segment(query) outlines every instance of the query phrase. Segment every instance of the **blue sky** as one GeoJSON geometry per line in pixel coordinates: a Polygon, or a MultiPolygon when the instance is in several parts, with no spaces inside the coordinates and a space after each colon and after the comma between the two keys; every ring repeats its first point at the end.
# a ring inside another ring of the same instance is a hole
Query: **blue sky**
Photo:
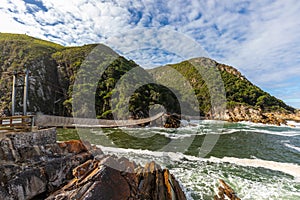
{"type": "Polygon", "coordinates": [[[209,0],[174,0],[170,1],[156,0],[63,0],[2,0],[0,7],[0,32],[24,33],[39,38],[48,40],[68,46],[81,45],[91,43],[104,43],[126,57],[134,60],[145,68],[176,62],[193,57],[205,56],[237,68],[252,82],[273,95],[283,100],[290,105],[300,108],[300,0],[273,0],[239,1],[225,0],[221,1],[209,0]]]}

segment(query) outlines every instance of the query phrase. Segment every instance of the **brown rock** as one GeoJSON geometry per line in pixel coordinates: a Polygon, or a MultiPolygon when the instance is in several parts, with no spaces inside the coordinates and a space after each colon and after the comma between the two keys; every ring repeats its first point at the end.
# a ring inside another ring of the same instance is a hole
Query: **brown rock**
{"type": "Polygon", "coordinates": [[[11,133],[0,139],[0,155],[1,159],[0,172],[0,199],[30,199],[44,193],[51,192],[59,187],[71,178],[72,173],[72,169],[89,159],[91,159],[91,154],[88,152],[84,152],[77,154],[67,154],[56,144],[56,138],[55,129],[48,129],[50,130],[45,130],[26,133],[11,133]]]}
{"type": "Polygon", "coordinates": [[[280,126],[282,124],[286,124],[286,121],[283,117],[279,117],[273,113],[263,113],[261,109],[243,105],[238,105],[240,106],[235,106],[234,108],[228,109],[223,113],[216,114],[211,118],[215,119],[224,120],[231,122],[250,121],[255,123],[272,124],[280,126]]]}
{"type": "Polygon", "coordinates": [[[223,200],[227,199],[234,200],[241,200],[236,194],[234,190],[227,184],[226,184],[224,180],[220,179],[219,181],[220,185],[218,189],[219,190],[218,195],[216,195],[214,196],[214,200],[223,200]]]}
{"type": "Polygon", "coordinates": [[[88,150],[81,140],[69,140],[71,141],[66,141],[64,142],[58,143],[60,147],[61,148],[66,150],[67,152],[72,153],[78,154],[82,152],[86,152],[88,150]]]}
{"type": "Polygon", "coordinates": [[[169,180],[170,179],[170,175],[168,170],[164,170],[163,172],[164,176],[164,183],[166,187],[167,191],[167,199],[171,199],[172,197],[172,187],[169,180]]]}
{"type": "Polygon", "coordinates": [[[180,119],[181,119],[179,115],[175,114],[167,114],[163,117],[165,118],[164,120],[165,122],[164,127],[167,128],[176,128],[180,127],[180,122],[181,124],[180,119]]]}
{"type": "Polygon", "coordinates": [[[104,155],[102,151],[97,147],[87,146],[81,141],[76,140],[59,143],[53,143],[57,136],[53,134],[53,129],[50,129],[48,135],[46,130],[24,135],[12,135],[0,139],[0,155],[1,159],[0,172],[0,199],[28,199],[35,198],[39,195],[45,196],[55,191],[48,199],[81,199],[85,200],[90,199],[129,199],[136,200],[143,199],[186,200],[185,196],[178,183],[168,170],[162,170],[160,166],[153,162],[146,164],[144,168],[139,166],[125,158],[118,158],[115,156],[104,155]],[[30,137],[33,141],[27,141],[30,137]],[[37,137],[37,141],[33,140],[37,137]],[[44,141],[48,139],[50,142],[44,141]]]}

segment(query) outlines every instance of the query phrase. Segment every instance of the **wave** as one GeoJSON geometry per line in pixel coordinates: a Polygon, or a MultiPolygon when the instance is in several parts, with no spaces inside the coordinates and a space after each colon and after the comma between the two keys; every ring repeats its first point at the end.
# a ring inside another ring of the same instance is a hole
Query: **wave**
{"type": "Polygon", "coordinates": [[[294,126],[294,128],[300,128],[300,122],[292,121],[293,120],[288,120],[287,123],[289,125],[294,126]]]}
{"type": "Polygon", "coordinates": [[[142,155],[153,156],[153,158],[158,158],[169,157],[167,158],[171,160],[169,161],[180,161],[184,160],[195,161],[202,161],[205,159],[197,157],[186,155],[182,153],[174,152],[153,151],[149,150],[135,149],[127,149],[115,147],[108,147],[100,145],[97,145],[97,147],[101,148],[104,152],[116,154],[128,154],[133,153],[138,155],[142,155]]]}
{"type": "MultiPolygon", "coordinates": [[[[242,158],[229,157],[217,158],[216,157],[204,158],[193,156],[182,154],[184,153],[170,152],[154,151],[138,149],[127,149],[111,147],[106,147],[98,145],[104,152],[116,154],[131,154],[133,153],[137,155],[145,155],[144,161],[140,156],[141,161],[147,162],[150,155],[150,158],[154,159],[159,161],[159,163],[165,165],[170,163],[163,163],[163,161],[174,162],[191,161],[189,162],[201,161],[199,162],[205,161],[217,163],[225,163],[225,162],[245,167],[256,167],[254,168],[260,167],[276,171],[279,171],[290,175],[294,177],[297,182],[300,182],[300,166],[296,164],[290,163],[284,163],[259,159],[254,157],[250,159],[242,158]],[[162,158],[160,160],[156,158],[162,158]]],[[[293,148],[295,146],[289,145],[293,148]]],[[[297,150],[300,150],[298,147],[297,150]]]]}
{"type": "Polygon", "coordinates": [[[299,127],[294,128],[289,126],[282,126],[270,125],[248,122],[240,122],[234,123],[221,121],[211,120],[194,120],[189,122],[192,125],[186,125],[181,127],[177,129],[167,129],[160,127],[133,128],[120,128],[124,131],[135,132],[139,131],[147,135],[145,131],[151,134],[158,134],[163,135],[171,139],[177,139],[199,135],[216,134],[224,135],[225,134],[232,134],[240,132],[253,132],[258,133],[275,135],[289,137],[300,136],[300,131],[299,127]]]}
{"type": "Polygon", "coordinates": [[[285,146],[292,149],[297,151],[300,152],[300,147],[295,146],[287,143],[284,143],[285,146]]]}
{"type": "Polygon", "coordinates": [[[208,159],[208,161],[213,162],[226,162],[246,167],[260,167],[276,171],[279,171],[290,175],[294,177],[297,182],[300,182],[300,166],[296,164],[288,163],[284,163],[272,161],[257,159],[250,159],[240,158],[228,157],[218,158],[212,157],[208,159]]]}
{"type": "Polygon", "coordinates": [[[292,137],[296,136],[300,136],[300,131],[293,131],[286,129],[288,130],[280,130],[282,131],[277,130],[271,131],[273,130],[259,129],[240,129],[240,131],[248,132],[252,132],[266,134],[281,136],[292,137]]]}
{"type": "Polygon", "coordinates": [[[300,183],[300,166],[292,163],[283,163],[258,159],[253,156],[249,159],[244,159],[232,157],[216,158],[217,157],[203,158],[195,156],[186,155],[182,153],[157,151],[138,149],[127,149],[111,147],[98,146],[107,154],[114,154],[119,157],[124,156],[137,163],[143,165],[147,162],[154,161],[164,167],[170,168],[170,172],[177,177],[189,199],[204,199],[208,197],[204,195],[212,196],[217,193],[212,191],[218,185],[217,181],[220,177],[230,184],[242,198],[247,200],[254,199],[296,199],[300,197],[300,193],[294,188],[300,183]],[[263,168],[268,170],[277,171],[293,176],[294,178],[287,176],[278,175],[277,172],[269,174],[264,171],[258,170],[261,171],[257,174],[256,168],[263,168]]]}

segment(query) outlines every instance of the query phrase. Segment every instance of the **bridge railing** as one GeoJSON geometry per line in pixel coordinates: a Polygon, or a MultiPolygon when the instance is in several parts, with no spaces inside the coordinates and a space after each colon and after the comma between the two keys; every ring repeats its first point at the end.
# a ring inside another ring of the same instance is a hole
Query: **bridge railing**
{"type": "Polygon", "coordinates": [[[37,115],[35,118],[35,125],[38,127],[61,127],[74,128],[78,127],[87,128],[104,128],[121,127],[125,127],[143,124],[151,122],[156,120],[161,117],[165,114],[162,112],[148,118],[141,119],[115,120],[98,119],[82,118],[64,117],[60,116],[42,115],[37,115]]]}
{"type": "Polygon", "coordinates": [[[0,117],[0,130],[4,130],[21,131],[31,131],[32,127],[34,124],[34,116],[30,116],[32,115],[28,116],[14,116],[0,117]]]}

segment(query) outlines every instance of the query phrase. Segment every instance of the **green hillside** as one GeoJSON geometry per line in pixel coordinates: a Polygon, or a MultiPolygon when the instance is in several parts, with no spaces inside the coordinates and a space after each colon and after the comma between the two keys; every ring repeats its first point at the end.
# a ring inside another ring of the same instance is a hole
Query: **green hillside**
{"type": "MultiPolygon", "coordinates": [[[[76,115],[89,118],[92,108],[98,118],[112,119],[113,117],[122,118],[124,113],[129,113],[129,117],[136,118],[148,117],[152,111],[157,112],[162,108],[156,104],[162,105],[167,112],[180,114],[182,105],[187,113],[191,113],[199,108],[201,115],[208,115],[211,109],[211,96],[207,85],[205,81],[191,63],[192,60],[153,69],[149,71],[159,81],[155,83],[154,79],[134,62],[118,55],[110,48],[101,44],[93,44],[75,47],[65,47],[54,43],[24,35],[16,34],[0,33],[0,111],[11,108],[12,73],[24,71],[26,67],[30,70],[28,111],[33,113],[40,112],[47,114],[66,116],[76,115]],[[72,105],[75,97],[77,101],[82,99],[82,106],[73,113],[72,105]],[[82,81],[73,86],[77,76],[85,77],[82,81]],[[85,102],[87,98],[94,99],[95,106],[85,102]],[[191,94],[195,94],[197,102],[190,98],[191,94]],[[163,80],[170,84],[161,84],[159,80],[163,80]],[[187,84],[179,79],[186,79],[190,83],[187,84]],[[151,84],[139,85],[144,82],[151,84]],[[179,97],[182,102],[177,102],[179,97]],[[94,87],[95,91],[89,91],[94,87]]],[[[231,108],[239,105],[245,105],[269,111],[293,112],[293,109],[280,100],[263,91],[251,83],[235,69],[206,58],[193,59],[202,65],[202,70],[209,70],[215,67],[219,70],[226,93],[227,107],[231,108]]],[[[22,112],[23,77],[18,77],[16,112],[22,112]]],[[[209,73],[205,78],[213,80],[209,73]]]]}
{"type": "MultiPolygon", "coordinates": [[[[229,109],[241,105],[252,107],[256,109],[260,109],[264,112],[294,112],[295,109],[287,105],[281,100],[280,100],[259,88],[246,79],[240,72],[233,67],[218,63],[208,58],[197,58],[185,61],[179,63],[165,66],[150,70],[150,71],[158,80],[165,79],[164,81],[171,82],[174,88],[179,88],[183,86],[175,84],[179,81],[172,80],[176,73],[180,72],[193,88],[198,101],[200,102],[199,106],[200,114],[207,115],[211,109],[211,100],[210,93],[205,80],[192,63],[195,62],[200,63],[200,67],[204,70],[208,70],[211,68],[216,68],[219,72],[224,86],[226,98],[226,107],[229,109]],[[165,71],[170,67],[176,70],[175,71],[166,73],[169,75],[164,77],[160,74],[165,74],[165,71]]],[[[185,89],[179,91],[183,91],[182,96],[188,96],[185,89]]],[[[214,79],[207,79],[212,81],[214,79]]]]}
{"type": "MultiPolygon", "coordinates": [[[[67,116],[78,115],[76,116],[89,117],[90,109],[95,109],[98,118],[113,119],[112,113],[121,114],[130,111],[130,116],[134,118],[145,117],[149,116],[148,106],[160,102],[160,94],[168,95],[168,92],[161,92],[160,90],[167,90],[155,85],[146,85],[142,89],[136,88],[137,92],[133,91],[132,97],[126,97],[119,95],[115,87],[120,78],[129,71],[139,67],[134,61],[130,61],[118,55],[107,46],[100,44],[93,44],[75,47],[66,47],[50,42],[31,37],[26,35],[16,34],[0,33],[0,110],[11,109],[12,75],[13,72],[23,72],[27,66],[30,70],[28,112],[41,112],[47,114],[67,116]],[[74,100],[74,96],[78,99],[85,98],[91,93],[95,99],[95,105],[88,107],[84,103],[80,109],[73,113],[72,107],[74,100]],[[87,77],[88,83],[80,83],[75,86],[79,91],[77,94],[73,95],[74,85],[77,75],[83,76],[87,77]],[[111,102],[117,100],[115,110],[111,106],[111,102]],[[83,71],[80,71],[82,65],[91,69],[83,71]],[[127,111],[121,109],[127,104],[130,104],[127,111]],[[96,86],[96,91],[90,91],[91,86],[96,86]],[[112,95],[118,95],[116,99],[112,100],[112,95]],[[103,66],[107,64],[107,68],[102,72],[103,66]],[[146,96],[151,91],[152,96],[146,96]]],[[[24,77],[18,77],[18,83],[16,105],[16,112],[22,112],[23,81],[24,77]]],[[[126,88],[133,88],[132,81],[138,83],[140,78],[147,78],[137,75],[130,78],[130,83],[125,81],[120,89],[126,93],[126,88]]],[[[150,76],[146,77],[150,80],[150,76]]]]}

